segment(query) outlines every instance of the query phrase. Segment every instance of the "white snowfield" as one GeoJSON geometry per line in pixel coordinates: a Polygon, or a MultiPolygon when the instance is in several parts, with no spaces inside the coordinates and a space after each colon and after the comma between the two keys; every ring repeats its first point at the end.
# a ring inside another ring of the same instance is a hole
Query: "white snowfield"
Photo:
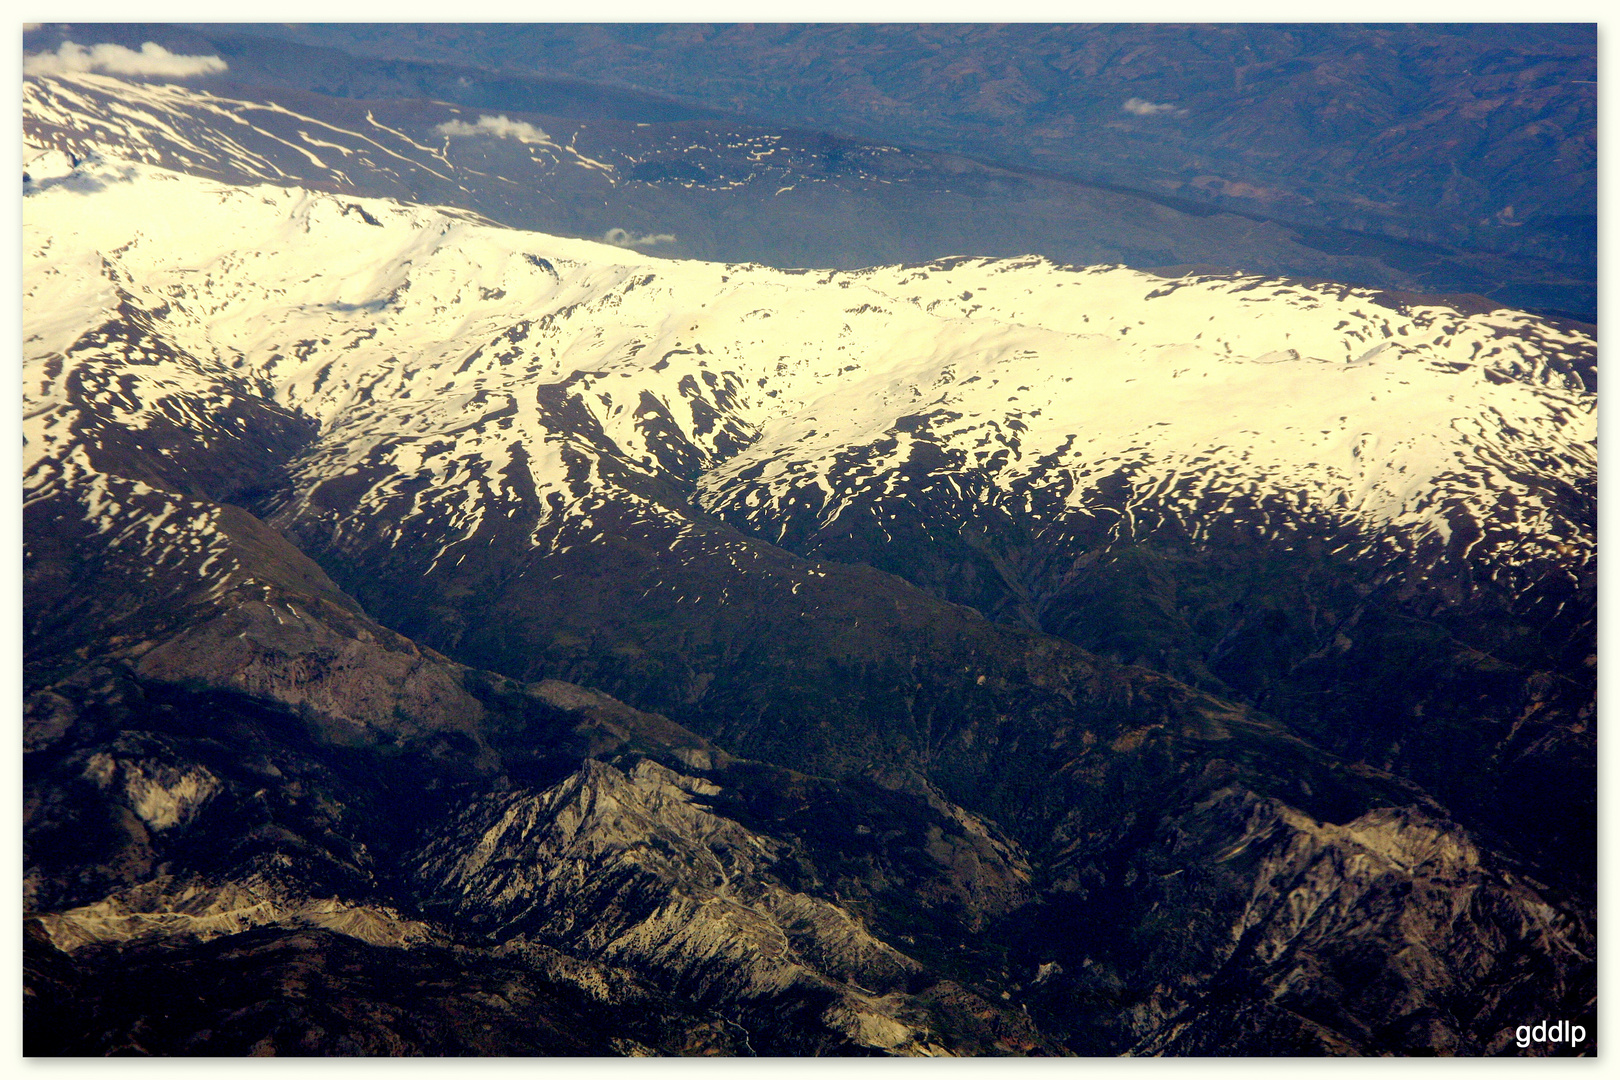
{"type": "Polygon", "coordinates": [[[1596,472],[1595,398],[1571,369],[1594,360],[1594,339],[1509,309],[1467,316],[1443,305],[1397,312],[1363,290],[1249,277],[1163,278],[1119,267],[1062,268],[1035,257],[833,272],[665,260],[624,249],[496,227],[463,212],[269,186],[239,188],[111,158],[71,164],[39,158],[24,195],[25,489],[31,499],[93,469],[98,429],[175,423],[215,439],[210,418],[248,392],[318,420],[320,436],[293,464],[298,492],[289,514],[320,513],[316,490],[338,477],[355,506],[331,527],[427,540],[450,562],[483,522],[504,517],[544,545],[584,544],[596,535],[592,511],[611,504],[655,516],[673,515],[603,476],[602,466],[693,481],[698,503],[775,541],[795,516],[821,526],[927,492],[948,492],[972,513],[1108,514],[1119,536],[1143,513],[1178,519],[1195,539],[1234,513],[1284,543],[1304,523],[1343,528],[1355,546],[1470,560],[1479,576],[1517,580],[1514,567],[1577,573],[1596,555],[1588,513],[1596,472]],[[121,315],[136,310],[160,347],[87,345],[84,336],[121,315]]]}

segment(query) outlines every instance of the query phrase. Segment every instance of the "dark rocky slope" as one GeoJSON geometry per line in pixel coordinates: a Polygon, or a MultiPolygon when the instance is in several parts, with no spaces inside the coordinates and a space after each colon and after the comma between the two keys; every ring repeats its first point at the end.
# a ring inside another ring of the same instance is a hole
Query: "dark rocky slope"
{"type": "MultiPolygon", "coordinates": [[[[297,550],[245,511],[181,493],[115,430],[97,430],[90,479],[63,484],[29,510],[27,804],[30,1053],[938,1053],[1499,1050],[1503,1019],[1531,999],[1589,1003],[1591,931],[1475,843],[1411,785],[1316,750],[1268,720],[1143,669],[1098,660],[1063,641],[996,625],[874,570],[805,562],[709,523],[709,557],[685,566],[691,588],[730,588],[737,601],[662,618],[661,633],[632,637],[623,621],[649,617],[628,594],[670,545],[604,542],[577,572],[507,567],[508,582],[576,580],[573,594],[515,585],[489,599],[446,646],[515,671],[525,682],[461,666],[376,623],[297,550]],[[210,525],[208,547],[173,568],[108,552],[104,535],[73,530],[89,484],[132,484],[146,476],[124,520],[150,518],[152,500],[210,525]],[[554,667],[672,707],[719,742],[572,684],[533,680],[554,667]],[[761,570],[741,575],[719,552],[753,552],[761,570]],[[161,991],[135,995],[161,969],[161,991]]],[[[277,473],[241,475],[227,440],[183,470],[191,490],[242,491],[277,473]]],[[[373,567],[380,610],[433,610],[424,599],[373,567]]],[[[363,585],[358,564],[328,555],[333,571],[363,585]]]]}

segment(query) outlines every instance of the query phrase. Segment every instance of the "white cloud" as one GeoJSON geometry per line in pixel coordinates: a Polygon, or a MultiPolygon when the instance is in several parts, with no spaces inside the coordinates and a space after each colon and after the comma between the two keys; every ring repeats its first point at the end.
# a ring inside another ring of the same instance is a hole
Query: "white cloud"
{"type": "Polygon", "coordinates": [[[676,242],[677,238],[674,234],[658,233],[636,236],[622,228],[615,227],[607,230],[602,237],[603,242],[616,246],[631,248],[649,247],[676,242]]]}
{"type": "Polygon", "coordinates": [[[47,52],[24,57],[23,70],[25,75],[46,75],[76,72],[103,72],[116,75],[184,77],[227,71],[227,64],[217,56],[189,56],[173,53],[153,42],[146,42],[138,52],[121,45],[102,43],[87,47],[65,40],[54,53],[47,52]]]}
{"type": "Polygon", "coordinates": [[[1184,117],[1188,115],[1188,111],[1173,104],[1163,103],[1156,103],[1140,98],[1132,97],[1124,102],[1122,107],[1125,111],[1138,116],[1152,116],[1169,114],[1178,117],[1184,117]]]}
{"type": "Polygon", "coordinates": [[[550,141],[549,136],[541,129],[529,123],[511,120],[503,114],[497,117],[482,115],[474,125],[458,119],[439,124],[436,129],[441,134],[448,136],[487,136],[501,138],[513,138],[525,143],[546,143],[550,141]]]}

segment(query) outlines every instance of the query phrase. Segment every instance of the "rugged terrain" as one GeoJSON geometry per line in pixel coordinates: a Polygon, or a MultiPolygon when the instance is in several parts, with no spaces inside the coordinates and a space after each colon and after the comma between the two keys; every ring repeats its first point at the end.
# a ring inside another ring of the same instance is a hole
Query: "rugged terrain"
{"type": "Polygon", "coordinates": [[[1594,1005],[1595,346],[1590,328],[1497,308],[1254,275],[1165,275],[1019,259],[960,259],[846,272],[685,261],[497,226],[466,210],[192,176],[139,160],[52,150],[40,139],[24,180],[26,1029],[29,1053],[1517,1053],[1511,1029],[1527,1015],[1589,1016],[1594,1005]]]}

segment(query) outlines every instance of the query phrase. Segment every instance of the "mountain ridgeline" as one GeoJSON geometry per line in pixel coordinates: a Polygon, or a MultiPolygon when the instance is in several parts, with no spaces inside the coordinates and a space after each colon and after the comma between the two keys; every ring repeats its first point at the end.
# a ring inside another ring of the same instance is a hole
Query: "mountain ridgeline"
{"type": "Polygon", "coordinates": [[[496,225],[470,210],[195,175],[38,139],[24,180],[26,1041],[29,1054],[1512,1054],[1526,1016],[1590,1017],[1595,1001],[1595,343],[1591,327],[1402,293],[1259,275],[1168,275],[1031,258],[962,258],[844,271],[678,260],[496,225]]]}

